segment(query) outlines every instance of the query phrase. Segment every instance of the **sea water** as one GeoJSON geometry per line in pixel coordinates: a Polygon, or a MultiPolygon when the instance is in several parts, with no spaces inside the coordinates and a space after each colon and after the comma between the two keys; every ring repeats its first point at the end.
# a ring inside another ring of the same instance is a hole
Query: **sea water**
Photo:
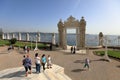
{"type": "MultiPolygon", "coordinates": [[[[86,34],[85,37],[85,44],[88,46],[98,46],[99,44],[99,37],[96,33],[96,35],[90,34],[86,34]]],[[[120,39],[118,37],[120,36],[116,35],[107,35],[108,39],[108,45],[111,46],[116,46],[120,45],[120,39]]],[[[40,42],[52,42],[52,33],[40,33],[40,42]]],[[[72,45],[70,46],[76,45],[76,34],[70,34],[72,33],[68,34],[67,33],[66,39],[67,37],[67,45],[72,45]]],[[[36,37],[37,33],[29,33],[30,38],[29,36],[30,40],[31,41],[36,41],[36,37]]],[[[21,40],[26,40],[26,33],[21,33],[21,40]]],[[[55,37],[56,43],[59,43],[59,38],[58,33],[55,33],[55,37]]],[[[16,31],[15,36],[15,38],[19,39],[18,38],[18,34],[16,31]]],[[[11,37],[9,38],[12,38],[12,34],[8,35],[11,37]]],[[[6,34],[5,37],[6,39],[6,34]]]]}

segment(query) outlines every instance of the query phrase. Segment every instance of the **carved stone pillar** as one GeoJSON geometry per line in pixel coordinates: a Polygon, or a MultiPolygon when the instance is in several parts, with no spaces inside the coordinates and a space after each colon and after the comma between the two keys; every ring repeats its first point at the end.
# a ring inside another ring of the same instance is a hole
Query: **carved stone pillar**
{"type": "Polygon", "coordinates": [[[59,36],[58,40],[59,44],[58,42],[59,46],[61,46],[61,33],[59,32],[61,32],[59,28],[58,31],[58,38],[59,36]]]}
{"type": "Polygon", "coordinates": [[[76,28],[76,45],[77,49],[80,49],[80,35],[79,37],[80,33],[79,28],[76,28]]]}
{"type": "Polygon", "coordinates": [[[82,17],[82,19],[80,21],[80,46],[81,48],[85,48],[85,33],[86,29],[85,31],[86,27],[86,20],[85,22],[84,17],[82,17]]]}
{"type": "Polygon", "coordinates": [[[66,32],[66,28],[64,28],[63,31],[63,49],[67,49],[67,45],[66,32]]]}
{"type": "Polygon", "coordinates": [[[18,36],[18,40],[21,40],[21,33],[19,31],[18,36]]]}
{"type": "Polygon", "coordinates": [[[29,41],[29,33],[26,33],[26,40],[29,41]]]}
{"type": "Polygon", "coordinates": [[[63,47],[63,31],[64,25],[61,19],[58,24],[59,37],[59,45],[62,49],[63,47]]]}
{"type": "Polygon", "coordinates": [[[54,44],[56,44],[55,37],[55,33],[53,33],[52,36],[52,44],[56,45],[54,44]]]}
{"type": "Polygon", "coordinates": [[[63,35],[62,37],[63,33],[63,29],[59,29],[59,46],[62,47],[63,45],[63,35]]]}

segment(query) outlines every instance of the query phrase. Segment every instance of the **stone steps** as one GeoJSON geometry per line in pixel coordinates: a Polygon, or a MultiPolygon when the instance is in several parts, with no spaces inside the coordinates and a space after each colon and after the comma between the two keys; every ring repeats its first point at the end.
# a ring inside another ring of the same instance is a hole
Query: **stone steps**
{"type": "Polygon", "coordinates": [[[47,69],[43,72],[42,68],[41,71],[41,73],[37,74],[38,73],[34,73],[36,72],[34,66],[32,69],[32,74],[29,74],[28,77],[25,77],[25,74],[24,67],[21,67],[8,69],[1,71],[0,72],[0,80],[71,80],[68,76],[64,74],[64,68],[57,65],[53,65],[52,68],[48,69],[47,69]]]}
{"type": "Polygon", "coordinates": [[[61,73],[57,73],[57,75],[60,79],[61,80],[73,80],[71,79],[66,75],[61,73]]]}

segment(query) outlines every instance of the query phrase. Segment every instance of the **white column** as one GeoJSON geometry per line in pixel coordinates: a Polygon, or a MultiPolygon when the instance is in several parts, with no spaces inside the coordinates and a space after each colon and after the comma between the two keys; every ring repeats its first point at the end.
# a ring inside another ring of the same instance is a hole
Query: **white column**
{"type": "Polygon", "coordinates": [[[12,38],[15,38],[15,34],[13,32],[12,34],[12,38]]]}
{"type": "Polygon", "coordinates": [[[11,39],[9,37],[9,33],[7,33],[7,39],[11,39]]]}
{"type": "Polygon", "coordinates": [[[5,39],[5,36],[3,32],[2,35],[2,39],[5,39]]]}
{"type": "Polygon", "coordinates": [[[21,40],[21,33],[19,31],[18,36],[18,40],[21,40]]]}
{"type": "Polygon", "coordinates": [[[39,50],[38,49],[37,43],[38,37],[38,35],[36,35],[36,46],[34,50],[35,51],[39,50]]]}
{"type": "Polygon", "coordinates": [[[38,42],[40,42],[40,33],[38,31],[38,36],[37,39],[38,37],[38,42]]]}
{"type": "Polygon", "coordinates": [[[29,33],[26,33],[26,38],[28,42],[29,40],[29,33]]]}
{"type": "Polygon", "coordinates": [[[52,36],[52,44],[56,45],[54,44],[56,44],[55,39],[55,33],[53,33],[52,36]]]}

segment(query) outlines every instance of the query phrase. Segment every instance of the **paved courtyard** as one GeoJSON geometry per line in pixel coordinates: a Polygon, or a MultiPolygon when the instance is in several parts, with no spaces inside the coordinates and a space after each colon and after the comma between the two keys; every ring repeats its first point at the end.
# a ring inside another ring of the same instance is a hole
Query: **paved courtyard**
{"type": "MultiPolygon", "coordinates": [[[[78,54],[71,54],[70,51],[62,51],[64,50],[57,51],[59,50],[53,51],[49,51],[42,50],[38,51],[40,55],[45,54],[46,54],[46,57],[49,53],[51,55],[52,59],[52,61],[53,63],[61,66],[64,67],[65,71],[65,74],[69,76],[72,80],[119,80],[120,74],[120,62],[112,59],[111,62],[107,62],[102,60],[102,57],[94,55],[92,52],[94,50],[90,50],[88,54],[76,53],[78,54]],[[86,57],[90,59],[90,70],[87,70],[83,69],[84,61],[84,60],[86,57]]],[[[8,47],[0,47],[0,71],[5,69],[18,67],[22,67],[22,62],[21,62],[23,58],[24,53],[23,52],[22,50],[19,51],[16,49],[13,51],[9,53],[7,53],[6,48],[8,47]]],[[[30,51],[30,56],[32,59],[34,65],[34,52],[32,51],[30,51]]]]}

